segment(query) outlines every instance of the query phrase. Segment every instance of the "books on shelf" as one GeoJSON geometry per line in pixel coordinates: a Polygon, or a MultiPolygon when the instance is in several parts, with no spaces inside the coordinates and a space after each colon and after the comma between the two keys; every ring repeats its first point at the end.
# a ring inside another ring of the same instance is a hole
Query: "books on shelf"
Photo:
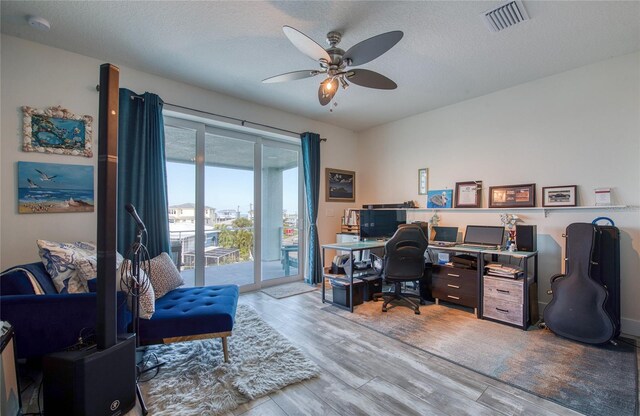
{"type": "Polygon", "coordinates": [[[522,277],[524,273],[522,268],[518,266],[508,264],[496,263],[490,263],[485,266],[485,274],[492,276],[508,278],[515,279],[522,277]]]}
{"type": "Polygon", "coordinates": [[[358,216],[358,210],[352,209],[345,209],[344,212],[343,221],[343,225],[347,225],[354,226],[359,225],[358,216]]]}

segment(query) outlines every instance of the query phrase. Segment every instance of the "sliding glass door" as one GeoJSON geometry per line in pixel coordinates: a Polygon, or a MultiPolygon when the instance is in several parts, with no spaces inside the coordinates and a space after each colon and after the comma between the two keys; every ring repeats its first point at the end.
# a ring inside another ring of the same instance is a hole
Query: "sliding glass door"
{"type": "Polygon", "coordinates": [[[255,141],[228,137],[230,133],[207,128],[205,135],[204,186],[205,217],[208,212],[209,217],[205,219],[205,230],[206,238],[204,254],[204,267],[205,285],[223,284],[254,285],[254,259],[255,253],[254,240],[254,163],[255,141]]]}
{"type": "Polygon", "coordinates": [[[304,246],[302,215],[302,202],[301,157],[299,145],[195,122],[165,117],[165,126],[171,241],[185,281],[190,285],[236,284],[249,289],[302,278],[301,252],[304,246]]]}
{"type": "Polygon", "coordinates": [[[165,125],[165,150],[166,158],[169,225],[172,252],[171,256],[179,269],[187,286],[195,286],[196,235],[196,147],[197,127],[177,123],[173,125],[165,125]]]}
{"type": "Polygon", "coordinates": [[[262,154],[262,233],[261,237],[262,245],[262,280],[270,280],[290,276],[296,276],[300,274],[300,217],[301,210],[300,171],[300,147],[287,145],[280,143],[268,143],[263,145],[262,154]]]}

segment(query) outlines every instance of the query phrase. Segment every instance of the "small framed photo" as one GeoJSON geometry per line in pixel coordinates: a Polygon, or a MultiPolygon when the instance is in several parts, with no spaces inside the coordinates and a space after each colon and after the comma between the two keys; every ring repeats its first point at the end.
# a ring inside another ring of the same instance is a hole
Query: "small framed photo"
{"type": "Polygon", "coordinates": [[[489,188],[489,208],[513,208],[534,207],[536,206],[535,199],[536,190],[535,189],[535,184],[524,184],[522,185],[493,186],[489,188]]]}
{"type": "Polygon", "coordinates": [[[564,206],[571,207],[577,205],[577,185],[569,185],[565,186],[542,187],[542,207],[559,207],[564,206]]]}
{"type": "Polygon", "coordinates": [[[355,176],[356,172],[329,168],[325,168],[326,196],[325,198],[327,202],[355,202],[355,176]]]}
{"type": "Polygon", "coordinates": [[[418,194],[421,195],[427,195],[428,187],[428,168],[418,169],[418,194]]]}
{"type": "Polygon", "coordinates": [[[449,189],[443,190],[436,190],[428,191],[427,198],[427,208],[437,209],[444,208],[452,208],[453,196],[453,190],[449,189]]]}
{"type": "Polygon", "coordinates": [[[481,197],[482,181],[471,181],[469,182],[457,182],[455,189],[455,208],[481,208],[481,197]]]}
{"type": "Polygon", "coordinates": [[[23,151],[91,157],[93,156],[92,147],[92,117],[88,115],[76,115],[59,106],[40,110],[25,106],[22,107],[23,115],[23,151]]]}

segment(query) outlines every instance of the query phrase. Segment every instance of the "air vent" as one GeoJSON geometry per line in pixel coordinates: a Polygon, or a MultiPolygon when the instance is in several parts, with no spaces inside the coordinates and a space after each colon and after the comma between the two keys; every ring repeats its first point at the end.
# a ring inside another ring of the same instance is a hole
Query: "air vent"
{"type": "Polygon", "coordinates": [[[494,9],[484,12],[483,15],[485,23],[490,30],[494,32],[498,32],[524,21],[529,20],[529,17],[521,1],[516,0],[502,5],[494,9]]]}

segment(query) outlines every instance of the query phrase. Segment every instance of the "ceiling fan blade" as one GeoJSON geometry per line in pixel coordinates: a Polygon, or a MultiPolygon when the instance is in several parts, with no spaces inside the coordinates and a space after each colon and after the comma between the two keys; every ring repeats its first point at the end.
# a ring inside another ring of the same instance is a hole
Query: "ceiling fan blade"
{"type": "Polygon", "coordinates": [[[385,53],[401,40],[403,36],[403,31],[390,31],[367,39],[353,46],[345,53],[344,58],[350,60],[349,66],[358,66],[364,64],[373,60],[385,53]]]}
{"type": "Polygon", "coordinates": [[[303,33],[289,26],[284,25],[283,28],[283,32],[295,47],[304,54],[308,56],[315,61],[324,60],[327,62],[331,62],[331,58],[324,48],[303,33]]]}
{"type": "Polygon", "coordinates": [[[290,81],[312,77],[322,72],[317,70],[299,70],[301,71],[296,71],[285,73],[271,77],[262,80],[263,83],[274,83],[281,82],[290,81]]]}
{"type": "Polygon", "coordinates": [[[337,80],[330,78],[328,78],[322,82],[319,87],[318,94],[318,98],[321,105],[325,106],[331,102],[337,91],[339,86],[337,80]],[[331,89],[326,87],[331,83],[331,89]]]}
{"type": "Polygon", "coordinates": [[[357,85],[370,88],[391,90],[397,88],[397,84],[390,79],[376,72],[364,69],[355,69],[348,72],[346,76],[349,81],[357,85]]]}

